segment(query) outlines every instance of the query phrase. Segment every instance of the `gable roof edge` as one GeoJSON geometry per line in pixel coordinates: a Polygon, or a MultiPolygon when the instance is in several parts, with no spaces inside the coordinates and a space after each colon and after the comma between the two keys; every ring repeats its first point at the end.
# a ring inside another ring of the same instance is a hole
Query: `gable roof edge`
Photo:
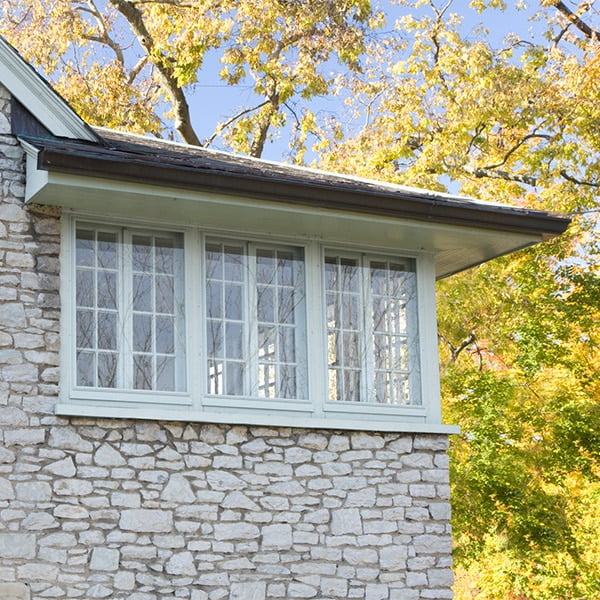
{"type": "Polygon", "coordinates": [[[55,136],[65,138],[93,141],[97,141],[98,137],[94,132],[75,112],[69,105],[30,64],[25,61],[15,49],[0,35],[0,63],[5,67],[0,72],[0,83],[36,118],[55,136]]]}

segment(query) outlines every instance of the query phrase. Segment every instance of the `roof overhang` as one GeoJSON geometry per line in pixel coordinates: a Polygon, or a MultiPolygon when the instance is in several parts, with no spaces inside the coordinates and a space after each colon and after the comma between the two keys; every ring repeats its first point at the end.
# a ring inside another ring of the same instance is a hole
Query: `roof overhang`
{"type": "Polygon", "coordinates": [[[246,231],[317,237],[333,242],[362,244],[408,251],[427,251],[435,255],[437,277],[441,278],[497,257],[529,246],[562,233],[570,223],[568,218],[547,213],[473,201],[464,198],[328,174],[312,175],[292,167],[269,170],[261,160],[259,169],[248,163],[243,169],[227,168],[226,159],[219,155],[221,162],[210,160],[192,166],[161,160],[160,156],[128,152],[95,144],[64,144],[57,140],[23,140],[28,155],[26,200],[30,202],[49,204],[85,211],[161,219],[165,221],[189,223],[191,219],[207,227],[225,228],[229,222],[241,223],[246,231]]]}

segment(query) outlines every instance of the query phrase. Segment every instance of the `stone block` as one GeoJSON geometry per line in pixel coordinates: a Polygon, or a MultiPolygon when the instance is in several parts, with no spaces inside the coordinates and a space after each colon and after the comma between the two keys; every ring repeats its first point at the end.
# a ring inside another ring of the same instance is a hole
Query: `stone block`
{"type": "Polygon", "coordinates": [[[21,559],[31,559],[35,557],[36,551],[36,537],[34,534],[12,533],[0,533],[0,558],[21,559]]]}
{"type": "Polygon", "coordinates": [[[288,585],[288,598],[313,598],[318,595],[318,590],[313,586],[302,583],[297,582],[293,582],[288,585]]]}
{"type": "Polygon", "coordinates": [[[90,561],[90,570],[109,571],[113,572],[119,570],[120,552],[116,549],[96,547],[92,551],[90,561]]]}
{"type": "Polygon", "coordinates": [[[292,527],[288,524],[275,524],[262,527],[262,546],[263,550],[276,549],[289,549],[292,545],[292,527]]]}
{"type": "Polygon", "coordinates": [[[258,527],[252,524],[241,522],[234,522],[230,523],[219,523],[214,525],[214,535],[217,540],[250,539],[258,538],[260,535],[260,531],[258,527]]]}
{"type": "Polygon", "coordinates": [[[142,533],[151,533],[171,532],[173,525],[173,516],[172,512],[158,509],[128,509],[122,511],[119,523],[119,528],[129,531],[134,531],[142,533]]]}
{"type": "Polygon", "coordinates": [[[192,553],[188,551],[185,551],[174,554],[166,563],[165,570],[169,575],[186,575],[195,576],[197,572],[192,553]]]}
{"type": "Polygon", "coordinates": [[[266,582],[240,582],[238,583],[232,583],[230,591],[230,600],[265,600],[266,596],[266,582]]]}
{"type": "Polygon", "coordinates": [[[332,511],[331,524],[331,533],[334,535],[340,535],[349,534],[358,535],[363,533],[362,521],[359,510],[355,508],[351,508],[349,509],[340,509],[332,511]]]}
{"type": "Polygon", "coordinates": [[[30,600],[31,596],[29,586],[23,583],[0,583],[0,600],[30,600]]]}

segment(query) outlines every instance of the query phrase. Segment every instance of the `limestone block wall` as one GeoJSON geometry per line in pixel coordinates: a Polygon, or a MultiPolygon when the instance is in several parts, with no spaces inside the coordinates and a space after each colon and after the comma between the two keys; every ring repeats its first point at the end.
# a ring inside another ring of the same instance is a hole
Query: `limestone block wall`
{"type": "Polygon", "coordinates": [[[291,598],[393,600],[447,599],[452,597],[450,516],[446,435],[391,434],[121,420],[66,418],[53,415],[58,392],[59,310],[59,216],[55,210],[24,206],[23,156],[17,141],[10,134],[9,94],[0,89],[0,599],[85,598],[231,600],[266,600],[291,598]]]}

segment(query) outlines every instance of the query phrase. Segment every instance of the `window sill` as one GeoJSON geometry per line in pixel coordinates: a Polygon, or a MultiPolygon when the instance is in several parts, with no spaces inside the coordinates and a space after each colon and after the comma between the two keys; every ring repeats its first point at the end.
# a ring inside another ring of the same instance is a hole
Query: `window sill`
{"type": "Polygon", "coordinates": [[[92,418],[144,419],[164,421],[196,422],[207,423],[321,429],[369,431],[407,433],[458,434],[459,426],[436,423],[410,422],[403,421],[401,415],[393,419],[388,415],[383,419],[366,420],[363,415],[323,418],[306,415],[295,415],[246,411],[224,412],[213,412],[184,409],[174,410],[146,406],[144,407],[106,406],[59,403],[55,409],[56,415],[92,418]]]}

